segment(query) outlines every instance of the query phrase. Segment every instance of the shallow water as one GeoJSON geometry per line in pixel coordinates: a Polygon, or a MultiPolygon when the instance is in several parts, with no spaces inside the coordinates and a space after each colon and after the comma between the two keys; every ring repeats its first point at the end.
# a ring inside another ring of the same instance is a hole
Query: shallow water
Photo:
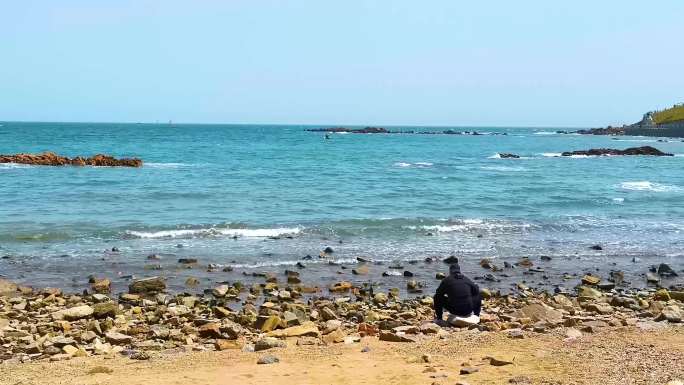
{"type": "MultiPolygon", "coordinates": [[[[496,136],[335,134],[327,141],[322,133],[306,132],[304,126],[21,123],[4,122],[0,128],[0,153],[52,151],[70,156],[105,153],[120,157],[138,156],[146,162],[143,168],[47,167],[0,164],[0,261],[0,274],[26,283],[86,288],[86,276],[94,273],[120,277],[114,283],[123,287],[128,277],[161,274],[176,276],[179,288],[183,277],[192,274],[210,281],[237,279],[239,272],[250,269],[281,270],[309,254],[315,256],[327,245],[336,249],[331,259],[348,264],[361,254],[377,261],[412,260],[432,256],[460,255],[465,271],[481,274],[476,262],[483,257],[513,261],[525,255],[536,260],[541,254],[554,257],[547,267],[549,275],[595,268],[625,270],[636,280],[653,263],[667,262],[682,270],[684,250],[684,157],[557,157],[561,152],[601,147],[621,148],[648,145],[676,154],[684,154],[682,141],[656,142],[654,138],[558,135],[555,128],[475,128],[480,132],[508,133],[496,136]],[[176,269],[176,258],[197,256],[203,265],[215,263],[237,267],[232,277],[176,269]],[[517,153],[522,159],[499,159],[497,152],[517,153]],[[163,263],[163,271],[144,269],[144,264],[163,263]],[[167,255],[161,262],[145,259],[151,253],[167,255]],[[587,249],[595,243],[605,246],[601,253],[587,249]],[[103,252],[117,246],[119,253],[103,252]]],[[[339,280],[338,267],[329,267],[327,259],[307,262],[319,281],[339,280]]],[[[412,265],[421,278],[428,279],[441,265],[412,265]]],[[[398,127],[392,129],[441,130],[448,128],[398,127]]],[[[374,272],[380,274],[387,266],[376,266],[374,272]]]]}

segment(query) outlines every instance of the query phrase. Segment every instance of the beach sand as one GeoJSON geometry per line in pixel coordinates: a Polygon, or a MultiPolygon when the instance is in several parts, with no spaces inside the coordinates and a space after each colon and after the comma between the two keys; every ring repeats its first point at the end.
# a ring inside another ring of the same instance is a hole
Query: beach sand
{"type": "Polygon", "coordinates": [[[436,336],[414,343],[395,343],[379,341],[376,337],[364,337],[360,343],[322,346],[298,346],[295,339],[289,339],[287,348],[277,348],[255,353],[242,351],[154,353],[149,361],[136,361],[120,356],[107,359],[100,357],[75,358],[68,361],[0,365],[0,383],[21,385],[44,384],[139,384],[143,385],[190,384],[464,384],[664,384],[684,378],[684,327],[675,325],[644,330],[635,327],[611,329],[567,341],[562,329],[546,334],[531,334],[522,339],[513,339],[502,333],[486,333],[475,331],[452,331],[440,338],[436,336]],[[258,357],[274,354],[281,362],[267,365],[257,365],[258,357]],[[489,361],[490,356],[513,363],[505,366],[492,366],[489,361]],[[464,375],[458,374],[463,366],[479,369],[475,373],[464,375]],[[429,355],[429,363],[421,359],[424,354],[429,355]],[[362,352],[366,346],[370,351],[362,352]]]}

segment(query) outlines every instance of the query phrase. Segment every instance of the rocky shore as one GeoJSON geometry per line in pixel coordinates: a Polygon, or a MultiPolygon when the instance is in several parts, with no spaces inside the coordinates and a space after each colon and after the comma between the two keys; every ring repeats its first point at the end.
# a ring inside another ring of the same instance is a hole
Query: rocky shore
{"type": "MultiPolygon", "coordinates": [[[[169,293],[164,278],[156,277],[133,280],[125,293],[110,293],[111,282],[105,277],[91,277],[91,288],[81,293],[67,293],[55,288],[30,288],[0,279],[0,360],[7,364],[37,361],[57,361],[90,356],[124,356],[134,360],[147,360],[153,352],[176,350],[212,351],[237,349],[248,352],[268,352],[258,358],[260,365],[278,362],[278,349],[290,344],[318,346],[358,343],[364,337],[392,343],[419,343],[427,338],[462,332],[457,328],[443,328],[433,322],[432,297],[421,293],[421,282],[406,281],[407,298],[400,298],[398,287],[380,291],[372,285],[338,281],[325,288],[307,286],[299,271],[286,270],[280,273],[266,273],[259,276],[263,280],[248,287],[237,281],[205,288],[201,294],[169,293]]],[[[569,341],[598,331],[643,325],[676,325],[684,321],[684,290],[681,286],[659,287],[660,277],[677,276],[676,271],[663,263],[647,274],[646,279],[654,284],[653,288],[633,289],[625,285],[619,273],[614,272],[607,278],[586,274],[574,290],[550,292],[530,288],[521,282],[513,290],[502,292],[481,288],[484,301],[481,324],[469,328],[482,332],[501,333],[504,338],[523,339],[560,330],[569,341]]],[[[480,264],[485,271],[497,271],[498,267],[488,260],[482,260],[480,264]]],[[[517,265],[533,269],[532,262],[524,257],[517,265]]],[[[365,264],[361,261],[355,270],[362,274],[365,264]]]]}
{"type": "Polygon", "coordinates": [[[426,131],[404,130],[389,130],[385,128],[379,127],[351,128],[341,127],[334,127],[330,128],[323,128],[307,129],[304,131],[313,132],[338,133],[367,134],[405,134],[428,135],[471,135],[475,136],[488,135],[501,135],[505,136],[509,134],[506,133],[492,132],[483,133],[485,132],[471,131],[458,131],[449,129],[440,131],[426,131]]]}
{"type": "Polygon", "coordinates": [[[126,158],[118,159],[111,156],[100,154],[90,157],[85,157],[79,156],[72,158],[58,155],[52,152],[46,152],[39,154],[24,154],[4,155],[0,154],[0,163],[11,163],[48,166],[95,166],[118,167],[142,167],[143,161],[137,158],[126,158]]]}

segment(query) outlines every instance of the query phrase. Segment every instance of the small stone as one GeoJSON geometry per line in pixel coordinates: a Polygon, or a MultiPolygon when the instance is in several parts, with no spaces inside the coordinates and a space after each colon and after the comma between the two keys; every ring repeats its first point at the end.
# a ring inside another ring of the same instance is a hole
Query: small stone
{"type": "Polygon", "coordinates": [[[526,376],[516,376],[511,378],[507,381],[511,384],[531,384],[532,382],[530,378],[526,376]]]}
{"type": "Polygon", "coordinates": [[[601,278],[596,276],[590,275],[585,275],[582,279],[582,283],[586,285],[597,285],[601,280],[601,278]]]}
{"type": "Polygon", "coordinates": [[[182,258],[178,259],[178,261],[179,264],[186,264],[184,265],[194,264],[198,263],[198,260],[195,258],[182,258]]]}
{"type": "Polygon", "coordinates": [[[256,341],[254,348],[255,351],[261,351],[281,347],[286,347],[286,343],[276,338],[270,337],[265,337],[256,341]]]}
{"type": "Polygon", "coordinates": [[[114,318],[119,312],[119,307],[117,303],[109,301],[111,302],[106,302],[98,303],[93,306],[93,316],[98,319],[103,318],[110,317],[114,318]]]}
{"type": "Polygon", "coordinates": [[[109,374],[113,373],[113,369],[110,368],[105,366],[96,366],[85,372],[89,375],[98,374],[109,374]]]}
{"type": "Polygon", "coordinates": [[[153,294],[161,292],[166,289],[166,284],[163,278],[157,277],[151,277],[149,278],[141,279],[133,281],[129,286],[129,293],[134,294],[153,294]]]}
{"type": "Polygon", "coordinates": [[[381,331],[379,337],[380,341],[395,342],[416,342],[411,338],[402,334],[390,332],[387,332],[381,331]]]}
{"type": "Polygon", "coordinates": [[[64,319],[70,321],[78,320],[84,318],[88,317],[92,315],[94,310],[91,306],[85,305],[81,305],[83,306],[78,306],[61,310],[51,314],[54,320],[59,320],[64,319]]]}
{"type": "Polygon", "coordinates": [[[509,365],[513,364],[513,362],[504,360],[498,359],[494,357],[488,357],[490,362],[490,365],[495,366],[502,366],[509,365]]]}
{"type": "Polygon", "coordinates": [[[263,356],[258,359],[257,364],[272,364],[277,363],[280,361],[279,360],[276,356],[270,355],[265,355],[267,356],[263,356]]]}
{"type": "Polygon", "coordinates": [[[240,349],[240,346],[236,340],[218,339],[217,339],[214,346],[215,346],[216,350],[220,351],[227,350],[240,349]]]}
{"type": "Polygon", "coordinates": [[[189,287],[195,287],[199,285],[200,283],[199,279],[198,279],[194,277],[190,277],[185,281],[185,285],[189,287]]]}
{"type": "Polygon", "coordinates": [[[435,278],[437,279],[441,279],[439,280],[446,278],[446,275],[444,273],[440,272],[436,273],[435,278]]]}
{"type": "Polygon", "coordinates": [[[139,350],[132,353],[129,357],[130,359],[137,360],[149,360],[150,358],[150,354],[145,351],[143,351],[139,350]]]}
{"type": "Polygon", "coordinates": [[[479,369],[474,367],[462,367],[460,370],[460,374],[463,375],[467,375],[475,373],[479,371],[479,369]]]}
{"type": "Polygon", "coordinates": [[[113,344],[118,345],[128,344],[128,343],[132,342],[132,337],[118,332],[113,331],[109,331],[111,332],[106,333],[105,337],[107,341],[113,344]]]}

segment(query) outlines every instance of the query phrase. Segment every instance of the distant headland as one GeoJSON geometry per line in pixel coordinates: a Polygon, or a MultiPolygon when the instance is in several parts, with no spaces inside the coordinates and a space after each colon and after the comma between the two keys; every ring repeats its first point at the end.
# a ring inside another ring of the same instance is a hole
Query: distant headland
{"type": "Polygon", "coordinates": [[[672,106],[672,107],[657,111],[650,111],[644,114],[642,119],[638,122],[630,125],[624,125],[620,127],[616,127],[610,126],[602,128],[596,128],[585,130],[580,130],[576,132],[581,134],[604,135],[624,135],[647,136],[670,137],[684,137],[684,103],[680,103],[672,106]]]}

